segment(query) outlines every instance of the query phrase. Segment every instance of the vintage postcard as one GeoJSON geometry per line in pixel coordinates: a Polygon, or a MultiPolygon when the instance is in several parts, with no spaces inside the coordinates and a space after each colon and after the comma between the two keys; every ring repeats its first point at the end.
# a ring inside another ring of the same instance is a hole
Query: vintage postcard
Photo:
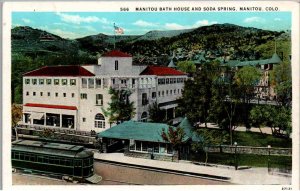
{"type": "Polygon", "coordinates": [[[299,3],[292,1],[250,1],[246,2],[224,1],[190,1],[186,2],[168,1],[116,1],[80,2],[6,2],[3,7],[3,65],[2,69],[3,117],[3,183],[4,189],[22,189],[24,185],[58,185],[68,189],[77,186],[93,185],[92,189],[111,189],[106,185],[125,185],[127,190],[135,185],[167,185],[172,187],[158,187],[162,189],[177,189],[184,185],[184,189],[222,189],[299,190],[299,12],[299,3]]]}

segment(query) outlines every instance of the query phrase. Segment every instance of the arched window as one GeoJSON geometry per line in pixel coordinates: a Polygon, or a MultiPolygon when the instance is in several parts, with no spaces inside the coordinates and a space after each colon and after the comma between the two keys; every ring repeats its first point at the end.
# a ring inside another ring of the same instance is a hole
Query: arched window
{"type": "Polygon", "coordinates": [[[146,122],[147,120],[148,115],[147,112],[143,112],[141,116],[141,120],[142,122],[146,122]]]}
{"type": "Polygon", "coordinates": [[[99,114],[96,114],[95,119],[95,128],[105,128],[105,118],[101,113],[97,113],[99,114]]]}

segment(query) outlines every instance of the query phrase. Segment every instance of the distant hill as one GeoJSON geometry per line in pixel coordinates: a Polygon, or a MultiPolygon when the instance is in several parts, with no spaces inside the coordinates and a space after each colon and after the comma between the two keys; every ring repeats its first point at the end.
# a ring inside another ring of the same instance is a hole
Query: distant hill
{"type": "Polygon", "coordinates": [[[173,30],[161,31],[157,30],[153,31],[150,31],[143,35],[135,39],[135,41],[142,40],[157,40],[161,38],[169,38],[175,36],[177,36],[181,34],[190,32],[194,30],[195,29],[185,29],[183,30],[173,30]]]}

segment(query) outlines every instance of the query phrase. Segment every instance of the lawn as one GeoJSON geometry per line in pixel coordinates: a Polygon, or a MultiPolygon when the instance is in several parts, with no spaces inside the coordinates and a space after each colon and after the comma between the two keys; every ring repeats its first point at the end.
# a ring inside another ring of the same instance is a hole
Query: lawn
{"type": "MultiPolygon", "coordinates": [[[[238,154],[237,156],[238,166],[262,167],[267,167],[268,165],[268,156],[263,155],[243,154],[238,154]]],[[[208,163],[225,165],[234,166],[235,164],[235,154],[223,153],[209,153],[208,156],[208,163]]],[[[291,169],[292,163],[292,157],[290,156],[270,156],[269,164],[271,168],[291,169]]],[[[194,161],[205,162],[205,153],[201,153],[193,156],[192,159],[194,161]]]]}
{"type": "MultiPolygon", "coordinates": [[[[249,132],[233,131],[233,142],[237,142],[238,145],[243,146],[262,147],[266,147],[271,144],[271,147],[284,148],[291,148],[292,146],[292,139],[288,138],[275,137],[271,135],[267,134],[262,134],[258,132],[249,132]]],[[[225,137],[223,144],[228,144],[229,146],[230,142],[229,133],[224,130],[220,129],[206,129],[209,131],[215,131],[214,135],[219,136],[221,136],[222,132],[226,132],[226,136],[222,136],[225,137]]]]}
{"type": "Polygon", "coordinates": [[[268,145],[272,145],[270,146],[274,147],[291,148],[292,146],[292,139],[288,138],[283,138],[275,137],[271,135],[264,134],[253,132],[234,132],[233,135],[233,141],[238,143],[238,145],[246,146],[263,147],[267,147],[268,145]]]}

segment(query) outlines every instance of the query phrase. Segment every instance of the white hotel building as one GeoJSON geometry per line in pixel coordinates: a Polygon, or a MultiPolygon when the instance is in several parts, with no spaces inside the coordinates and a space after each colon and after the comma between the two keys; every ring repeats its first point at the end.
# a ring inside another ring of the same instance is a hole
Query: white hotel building
{"type": "Polygon", "coordinates": [[[109,87],[120,89],[129,89],[132,93],[129,99],[135,103],[136,112],[133,120],[140,121],[144,121],[148,119],[149,115],[148,110],[150,105],[157,102],[160,108],[166,110],[167,118],[174,118],[177,105],[176,101],[182,94],[184,82],[187,78],[186,74],[171,68],[159,66],[136,66],[132,64],[132,56],[128,54],[114,50],[103,55],[98,60],[98,65],[68,66],[47,66],[24,74],[23,79],[23,119],[22,123],[25,125],[37,125],[52,128],[59,128],[72,129],[80,131],[89,131],[93,130],[97,132],[103,131],[111,126],[109,122],[109,117],[104,116],[103,109],[107,109],[108,105],[111,101],[109,91],[109,87]]]}

